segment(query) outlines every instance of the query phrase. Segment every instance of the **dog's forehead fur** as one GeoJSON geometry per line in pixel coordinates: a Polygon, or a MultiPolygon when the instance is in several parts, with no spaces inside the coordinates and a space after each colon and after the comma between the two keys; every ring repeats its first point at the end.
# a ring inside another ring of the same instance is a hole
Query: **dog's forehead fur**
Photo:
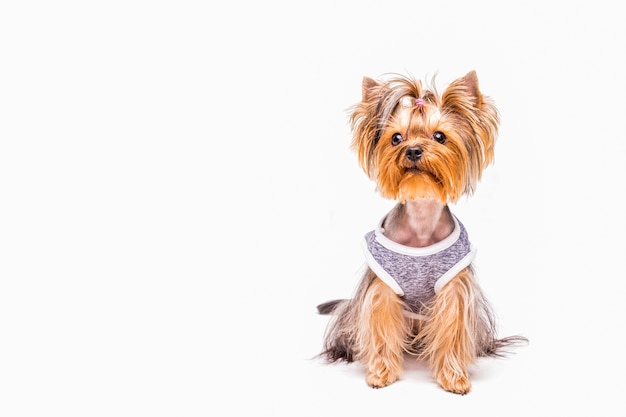
{"type": "Polygon", "coordinates": [[[407,96],[401,98],[390,122],[395,127],[399,129],[404,129],[400,132],[406,135],[408,140],[410,136],[428,133],[430,130],[435,129],[441,119],[442,115],[440,110],[437,106],[426,103],[420,105],[419,111],[416,112],[415,97],[407,96]]]}
{"type": "Polygon", "coordinates": [[[413,130],[423,130],[428,126],[433,126],[442,116],[440,108],[442,102],[434,84],[434,78],[424,83],[420,80],[400,75],[396,75],[386,81],[376,81],[370,78],[364,78],[362,87],[363,93],[363,99],[360,105],[367,114],[365,122],[362,127],[375,133],[370,138],[371,142],[366,145],[370,154],[377,145],[381,134],[391,128],[398,128],[411,126],[413,130]],[[420,103],[415,102],[419,99],[420,103]]]}

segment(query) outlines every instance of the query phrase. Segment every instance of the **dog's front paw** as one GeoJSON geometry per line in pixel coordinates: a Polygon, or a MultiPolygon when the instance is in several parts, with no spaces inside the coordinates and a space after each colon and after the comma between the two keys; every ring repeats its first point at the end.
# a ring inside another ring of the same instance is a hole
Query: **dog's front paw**
{"type": "Polygon", "coordinates": [[[387,386],[393,383],[399,379],[399,376],[392,373],[385,368],[381,368],[373,371],[367,372],[366,377],[366,381],[369,386],[373,388],[382,388],[387,386]]]}
{"type": "Polygon", "coordinates": [[[448,377],[442,377],[438,378],[438,382],[444,390],[454,393],[463,395],[468,393],[471,389],[471,383],[467,375],[461,375],[455,374],[448,377]]]}

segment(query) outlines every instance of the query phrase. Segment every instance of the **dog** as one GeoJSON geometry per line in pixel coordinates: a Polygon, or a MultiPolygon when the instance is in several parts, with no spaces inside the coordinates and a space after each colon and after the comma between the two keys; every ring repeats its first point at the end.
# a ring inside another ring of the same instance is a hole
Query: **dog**
{"type": "Polygon", "coordinates": [[[449,204],[473,193],[485,169],[493,162],[495,145],[501,117],[492,99],[481,93],[476,72],[472,71],[450,83],[440,95],[436,90],[433,77],[428,83],[398,74],[391,74],[388,79],[375,80],[365,76],[362,81],[362,101],[351,108],[352,147],[364,172],[374,181],[381,196],[396,201],[396,205],[362,241],[366,264],[365,272],[352,298],[332,300],[316,306],[319,313],[332,315],[324,335],[321,356],[329,362],[359,362],[364,365],[366,383],[375,389],[389,386],[400,378],[406,353],[428,363],[436,381],[445,391],[464,395],[472,389],[468,369],[480,356],[503,356],[510,347],[528,342],[524,336],[497,337],[493,310],[476,280],[473,265],[476,250],[470,242],[465,227],[449,208],[449,204]]]}

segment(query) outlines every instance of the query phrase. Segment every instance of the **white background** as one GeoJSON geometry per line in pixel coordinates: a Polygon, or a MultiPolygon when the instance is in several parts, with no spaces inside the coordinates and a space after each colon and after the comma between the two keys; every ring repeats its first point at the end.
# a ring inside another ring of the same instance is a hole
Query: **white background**
{"type": "Polygon", "coordinates": [[[0,416],[180,416],[225,415],[285,416],[386,415],[624,415],[626,309],[624,305],[624,159],[625,32],[617,2],[380,1],[303,3],[271,0],[263,2],[117,1],[3,2],[0,8],[0,416]],[[359,240],[393,204],[378,196],[349,149],[348,108],[360,100],[361,78],[395,72],[423,78],[436,74],[438,87],[476,69],[483,92],[495,100],[503,117],[494,166],[488,169],[475,195],[453,206],[478,249],[478,276],[499,317],[501,335],[524,334],[532,342],[507,360],[484,359],[473,368],[474,388],[468,396],[455,396],[438,388],[423,365],[411,363],[400,382],[381,390],[368,389],[359,365],[326,365],[311,359],[319,352],[327,318],[316,314],[315,305],[330,298],[351,296],[362,264],[359,240]]]}

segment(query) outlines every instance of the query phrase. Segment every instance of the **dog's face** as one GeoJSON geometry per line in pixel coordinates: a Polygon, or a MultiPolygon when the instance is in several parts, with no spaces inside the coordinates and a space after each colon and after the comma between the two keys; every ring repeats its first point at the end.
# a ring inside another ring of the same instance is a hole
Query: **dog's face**
{"type": "Polygon", "coordinates": [[[363,170],[377,183],[378,189],[384,197],[402,201],[421,198],[437,198],[444,203],[456,201],[462,195],[472,193],[484,170],[493,160],[493,150],[498,128],[499,118],[497,110],[489,98],[480,93],[475,72],[470,72],[465,76],[453,81],[440,96],[433,86],[425,90],[420,81],[399,76],[383,83],[367,77],[363,79],[362,102],[356,105],[350,118],[353,132],[353,147],[356,151],[363,170]]]}

